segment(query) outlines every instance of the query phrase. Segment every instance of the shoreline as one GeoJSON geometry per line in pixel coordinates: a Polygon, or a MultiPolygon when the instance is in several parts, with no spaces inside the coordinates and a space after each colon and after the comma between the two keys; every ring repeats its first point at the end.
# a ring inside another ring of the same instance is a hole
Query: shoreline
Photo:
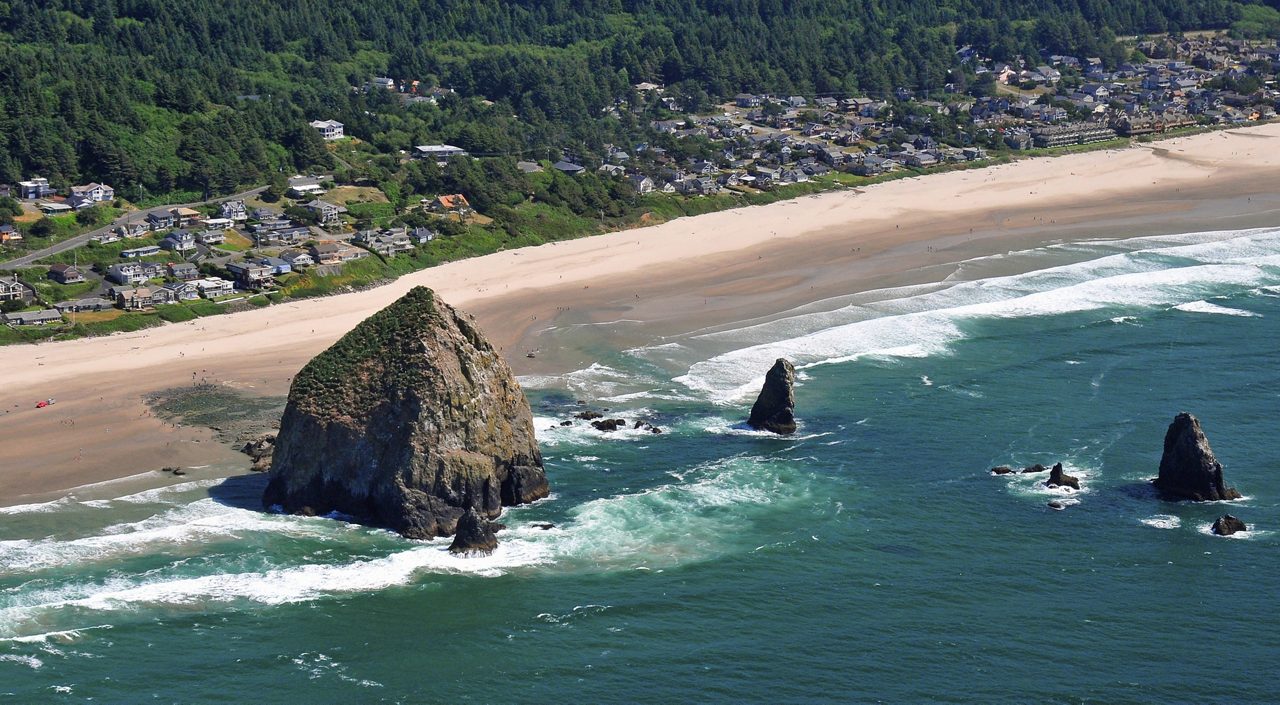
{"type": "Polygon", "coordinates": [[[168,424],[149,411],[143,395],[205,379],[251,394],[284,395],[295,371],[367,316],[419,284],[433,287],[448,302],[471,313],[518,374],[553,374],[587,366],[593,346],[616,350],[696,330],[780,315],[797,307],[866,290],[939,280],[961,260],[1053,243],[1111,237],[1280,225],[1280,124],[1180,137],[1118,149],[1028,159],[1000,165],[899,179],[866,187],[676,219],[662,224],[487,255],[415,272],[378,288],[97,338],[4,347],[7,364],[0,369],[0,505],[23,504],[64,495],[73,488],[173,465],[212,465],[229,473],[249,467],[248,458],[215,441],[209,429],[168,424]],[[592,333],[575,338],[562,331],[589,325],[592,333]],[[35,410],[34,401],[53,397],[57,405],[35,410]]]}

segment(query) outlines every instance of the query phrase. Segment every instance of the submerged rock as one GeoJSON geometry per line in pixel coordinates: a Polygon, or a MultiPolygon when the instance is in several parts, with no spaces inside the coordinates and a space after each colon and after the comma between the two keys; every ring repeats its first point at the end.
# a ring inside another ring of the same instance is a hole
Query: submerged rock
{"type": "Polygon", "coordinates": [[[1168,498],[1201,501],[1240,499],[1240,493],[1234,489],[1225,485],[1222,468],[1213,453],[1198,420],[1189,413],[1183,412],[1177,415],[1167,430],[1158,476],[1154,483],[1155,487],[1168,498]]]}
{"type": "Polygon", "coordinates": [[[439,301],[430,289],[417,286],[392,305],[370,317],[305,366],[294,379],[277,438],[264,503],[290,513],[323,514],[338,511],[361,522],[387,527],[411,538],[425,539],[454,533],[460,517],[469,509],[482,518],[496,518],[503,506],[518,505],[548,496],[549,488],[534,435],[531,409],[508,366],[477,329],[473,318],[439,301]]]}
{"type": "Polygon", "coordinates": [[[1217,535],[1224,536],[1229,536],[1240,531],[1247,531],[1248,527],[1243,521],[1232,515],[1228,514],[1222,516],[1216,520],[1212,526],[1212,532],[1217,535]]]}
{"type": "Polygon", "coordinates": [[[990,473],[994,475],[1000,475],[1011,474],[1015,472],[1013,469],[1007,466],[998,466],[991,469],[990,473]]]}
{"type": "Polygon", "coordinates": [[[1024,474],[1037,473],[1044,472],[1049,469],[1044,466],[1038,463],[1031,466],[1028,466],[1022,469],[1020,473],[1024,474]]]}
{"type": "Polygon", "coordinates": [[[1077,477],[1065,474],[1061,463],[1056,463],[1050,471],[1050,476],[1046,483],[1047,487],[1069,487],[1075,490],[1080,490],[1080,485],[1077,477]]]}
{"type": "Polygon", "coordinates": [[[1059,511],[1065,510],[1066,506],[1063,502],[1056,500],[1052,500],[1047,503],[1047,506],[1052,509],[1059,511]]]}
{"type": "Polygon", "coordinates": [[[497,547],[497,540],[495,534],[495,526],[476,512],[474,507],[467,509],[458,521],[454,539],[449,548],[450,552],[456,554],[479,555],[490,555],[497,547]]]}
{"type": "Polygon", "coordinates": [[[795,371],[792,363],[780,357],[767,373],[763,387],[752,409],[747,423],[753,428],[783,435],[794,433],[797,427],[794,415],[794,391],[795,371]]]}
{"type": "Polygon", "coordinates": [[[603,418],[603,414],[596,411],[583,411],[574,415],[576,419],[585,420],[591,420],[603,418]]]}

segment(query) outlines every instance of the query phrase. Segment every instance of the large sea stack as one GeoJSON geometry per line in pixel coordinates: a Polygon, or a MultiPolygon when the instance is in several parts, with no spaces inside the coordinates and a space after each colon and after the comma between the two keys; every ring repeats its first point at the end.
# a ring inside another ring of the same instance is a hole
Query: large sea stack
{"type": "Polygon", "coordinates": [[[1241,495],[1233,488],[1225,486],[1222,467],[1215,457],[1197,419],[1189,413],[1178,413],[1166,432],[1163,452],[1155,487],[1168,498],[1207,501],[1238,499],[1241,495]]]}
{"type": "Polygon", "coordinates": [[[548,496],[549,489],[534,435],[530,406],[508,366],[477,329],[474,319],[440,301],[430,289],[418,286],[390,306],[367,319],[309,363],[294,378],[276,442],[264,503],[290,513],[325,514],[336,511],[418,540],[454,534],[459,518],[470,508],[486,519],[499,515],[501,507],[526,503],[548,496]]]}
{"type": "Polygon", "coordinates": [[[794,415],[795,402],[793,389],[795,377],[795,369],[791,362],[780,357],[767,373],[763,387],[752,409],[747,423],[753,428],[784,435],[794,433],[797,427],[794,415]]]}

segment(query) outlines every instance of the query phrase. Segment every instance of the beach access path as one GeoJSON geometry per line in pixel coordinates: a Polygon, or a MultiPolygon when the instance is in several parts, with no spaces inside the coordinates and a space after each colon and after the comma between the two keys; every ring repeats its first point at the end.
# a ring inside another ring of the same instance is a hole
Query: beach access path
{"type": "Polygon", "coordinates": [[[76,486],[163,467],[227,461],[231,456],[202,429],[175,428],[150,415],[142,395],[206,378],[252,394],[284,394],[299,368],[362,320],[417,285],[431,286],[448,302],[475,315],[484,331],[519,373],[555,373],[584,367],[593,360],[586,346],[551,345],[553,329],[576,325],[599,332],[591,344],[616,350],[703,328],[772,315],[827,298],[889,286],[936,281],[951,263],[1055,242],[1151,234],[1280,225],[1280,124],[1182,137],[1120,149],[1024,160],[998,166],[943,173],[675,220],[659,225],[488,255],[415,272],[379,288],[318,299],[296,300],[249,311],[105,337],[3,348],[6,361],[0,372],[0,502],[18,503],[76,486]],[[57,397],[53,407],[34,409],[36,400],[57,397]],[[589,324],[620,320],[633,322],[623,326],[589,324]]]}

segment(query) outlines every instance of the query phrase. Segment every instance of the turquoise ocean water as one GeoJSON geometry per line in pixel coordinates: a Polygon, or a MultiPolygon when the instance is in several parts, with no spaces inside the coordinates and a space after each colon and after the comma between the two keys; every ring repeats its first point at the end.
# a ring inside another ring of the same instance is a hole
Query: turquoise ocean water
{"type": "Polygon", "coordinates": [[[489,558],[451,558],[446,541],[418,542],[330,519],[277,516],[256,511],[262,476],[190,482],[118,497],[76,498],[0,510],[0,702],[502,703],[689,702],[1274,703],[1280,654],[1280,613],[1273,601],[1280,574],[1280,494],[1275,447],[1280,381],[1280,230],[1250,230],[1060,245],[964,262],[937,284],[853,295],[785,315],[603,354],[594,366],[561,377],[526,378],[553,487],[551,499],[507,512],[501,548],[489,558]],[[1166,425],[1182,409],[1197,414],[1242,501],[1204,505],[1162,502],[1150,490],[1166,425]],[[780,355],[797,363],[799,433],[772,438],[740,427],[766,368],[780,355]],[[577,399],[664,427],[663,435],[555,426],[579,408],[577,399]],[[1047,490],[1040,476],[991,477],[991,465],[1061,462],[1084,483],[1077,494],[1047,490]],[[1230,539],[1208,535],[1207,524],[1226,511],[1242,517],[1253,530],[1230,539]]]}

